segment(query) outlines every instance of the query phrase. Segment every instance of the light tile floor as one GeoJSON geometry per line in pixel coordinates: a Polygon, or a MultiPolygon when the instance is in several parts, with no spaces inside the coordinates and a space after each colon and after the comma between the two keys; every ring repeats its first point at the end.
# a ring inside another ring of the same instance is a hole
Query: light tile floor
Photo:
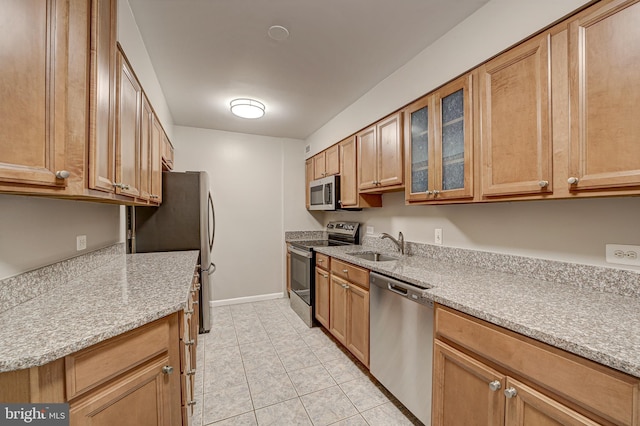
{"type": "Polygon", "coordinates": [[[422,424],[369,374],[365,367],[350,354],[321,327],[308,328],[289,307],[289,298],[214,308],[212,314],[212,327],[210,333],[199,336],[197,355],[196,396],[197,401],[193,425],[209,425],[411,425],[422,424]]]}

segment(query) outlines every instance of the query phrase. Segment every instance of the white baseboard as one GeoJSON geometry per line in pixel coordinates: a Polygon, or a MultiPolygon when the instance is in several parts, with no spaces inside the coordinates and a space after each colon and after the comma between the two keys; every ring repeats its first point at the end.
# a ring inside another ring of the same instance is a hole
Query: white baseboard
{"type": "Polygon", "coordinates": [[[210,307],[215,307],[248,303],[262,301],[277,299],[286,297],[284,293],[272,293],[274,294],[269,294],[254,296],[245,297],[230,299],[210,301],[210,307]]]}

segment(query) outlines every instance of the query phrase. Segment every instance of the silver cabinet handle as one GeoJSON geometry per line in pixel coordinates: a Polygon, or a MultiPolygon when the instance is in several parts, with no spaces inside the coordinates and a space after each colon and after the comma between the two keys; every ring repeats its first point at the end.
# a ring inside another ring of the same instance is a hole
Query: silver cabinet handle
{"type": "Polygon", "coordinates": [[[341,287],[345,289],[348,289],[349,287],[349,285],[343,284],[341,284],[341,287]]]}
{"type": "Polygon", "coordinates": [[[491,382],[490,381],[489,386],[490,390],[495,392],[496,391],[500,389],[501,389],[501,382],[497,380],[495,380],[491,382]]]}
{"type": "Polygon", "coordinates": [[[325,274],[321,274],[322,277],[324,278],[328,278],[329,276],[325,274]]]}
{"type": "Polygon", "coordinates": [[[117,188],[119,188],[125,190],[129,190],[130,188],[131,187],[127,184],[121,183],[114,183],[113,186],[117,188]]]}
{"type": "Polygon", "coordinates": [[[504,395],[508,398],[512,398],[516,396],[517,395],[517,391],[515,388],[511,387],[504,390],[504,395]]]}
{"type": "Polygon", "coordinates": [[[191,376],[196,374],[196,369],[190,369],[192,370],[188,370],[186,373],[187,376],[191,376]]]}
{"type": "Polygon", "coordinates": [[[348,269],[343,269],[343,271],[342,272],[346,274],[347,272],[348,274],[348,269]]]}
{"type": "Polygon", "coordinates": [[[317,262],[319,263],[323,263],[324,261],[324,259],[318,259],[317,262]]]}
{"type": "Polygon", "coordinates": [[[59,170],[61,171],[56,171],[55,176],[59,179],[65,179],[69,178],[70,174],[70,172],[66,170],[59,170]]]}
{"type": "Polygon", "coordinates": [[[151,199],[158,199],[159,197],[158,195],[152,194],[150,196],[151,199]]]}
{"type": "Polygon", "coordinates": [[[578,183],[579,182],[579,178],[575,177],[570,177],[568,178],[568,182],[570,185],[574,185],[578,183]]]}
{"type": "Polygon", "coordinates": [[[168,375],[172,373],[174,369],[172,366],[167,365],[162,367],[162,373],[166,375],[168,375]]]}
{"type": "Polygon", "coordinates": [[[195,345],[195,340],[191,339],[193,340],[188,340],[183,343],[188,346],[192,346],[195,345]]]}
{"type": "Polygon", "coordinates": [[[187,404],[189,406],[193,406],[197,404],[197,401],[195,400],[190,400],[192,401],[188,401],[187,404]]]}
{"type": "Polygon", "coordinates": [[[549,182],[545,180],[542,180],[538,182],[538,185],[541,187],[539,188],[544,188],[548,186],[549,184],[549,182]]]}
{"type": "Polygon", "coordinates": [[[194,313],[194,310],[192,309],[190,310],[186,310],[183,312],[187,315],[190,315],[194,313]]]}
{"type": "Polygon", "coordinates": [[[435,190],[432,192],[434,196],[438,196],[436,195],[440,194],[441,191],[437,190],[435,190]]]}
{"type": "Polygon", "coordinates": [[[434,191],[428,190],[424,192],[428,195],[434,194],[433,193],[433,192],[434,191]]]}

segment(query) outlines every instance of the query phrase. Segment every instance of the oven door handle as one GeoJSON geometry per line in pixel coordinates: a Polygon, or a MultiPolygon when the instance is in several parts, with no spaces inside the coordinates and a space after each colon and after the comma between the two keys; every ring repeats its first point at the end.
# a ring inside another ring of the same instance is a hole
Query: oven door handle
{"type": "Polygon", "coordinates": [[[289,252],[293,254],[301,256],[307,258],[311,259],[313,256],[312,252],[307,251],[303,251],[290,246],[288,249],[289,252]]]}

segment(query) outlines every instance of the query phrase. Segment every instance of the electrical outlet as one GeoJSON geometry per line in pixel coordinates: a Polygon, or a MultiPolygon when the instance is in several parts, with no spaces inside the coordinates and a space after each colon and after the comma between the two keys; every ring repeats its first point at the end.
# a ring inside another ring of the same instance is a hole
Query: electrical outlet
{"type": "Polygon", "coordinates": [[[625,265],[640,266],[640,246],[632,245],[606,244],[606,261],[609,263],[621,264],[625,265]]]}
{"type": "Polygon", "coordinates": [[[81,251],[86,249],[87,247],[87,239],[86,235],[78,235],[77,238],[77,251],[81,251]]]}
{"type": "Polygon", "coordinates": [[[438,228],[436,228],[434,234],[434,241],[436,245],[442,245],[443,243],[443,238],[442,229],[438,228]]]}
{"type": "Polygon", "coordinates": [[[374,234],[374,227],[372,226],[367,226],[366,229],[366,234],[370,235],[374,234]]]}

